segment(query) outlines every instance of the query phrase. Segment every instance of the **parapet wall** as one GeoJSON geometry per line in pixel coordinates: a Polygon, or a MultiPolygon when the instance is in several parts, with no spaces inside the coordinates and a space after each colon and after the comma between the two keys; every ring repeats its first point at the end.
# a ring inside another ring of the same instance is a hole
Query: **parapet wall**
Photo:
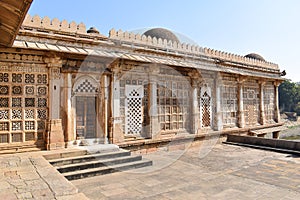
{"type": "Polygon", "coordinates": [[[67,20],[64,20],[60,21],[59,19],[55,18],[51,20],[50,18],[46,16],[47,17],[41,18],[41,17],[37,15],[33,16],[33,17],[28,14],[27,15],[22,25],[25,27],[35,28],[38,30],[50,30],[55,31],[68,33],[83,34],[87,34],[86,28],[85,24],[81,23],[77,24],[77,23],[73,21],[69,23],[67,20]]]}
{"type": "MultiPolygon", "coordinates": [[[[214,59],[218,59],[222,62],[233,62],[239,64],[243,64],[249,66],[254,66],[259,67],[266,68],[279,71],[278,65],[273,63],[250,58],[245,57],[240,55],[224,52],[212,49],[199,47],[201,46],[182,43],[178,43],[175,41],[168,41],[165,39],[142,35],[120,30],[118,31],[111,29],[109,32],[109,38],[114,40],[118,40],[125,43],[129,45],[138,45],[145,46],[145,48],[163,49],[193,56],[203,56],[214,59]]],[[[85,37],[90,34],[87,33],[85,24],[81,23],[77,24],[75,21],[69,22],[65,20],[60,21],[60,20],[56,18],[52,19],[52,20],[48,17],[41,18],[40,16],[33,16],[27,15],[24,21],[22,26],[26,29],[35,29],[39,31],[46,32],[57,32],[62,34],[71,35],[76,35],[80,37],[85,37]]]]}
{"type": "Polygon", "coordinates": [[[182,43],[178,43],[175,41],[168,41],[164,39],[148,36],[133,33],[129,32],[123,32],[122,30],[116,31],[115,29],[111,29],[109,33],[109,38],[116,39],[122,41],[131,43],[142,44],[146,46],[152,46],[183,52],[189,54],[203,55],[212,58],[219,59],[223,61],[227,61],[245,64],[246,65],[252,65],[275,70],[279,70],[278,65],[273,63],[259,60],[245,57],[240,55],[224,52],[212,49],[199,47],[199,46],[182,43]]]}

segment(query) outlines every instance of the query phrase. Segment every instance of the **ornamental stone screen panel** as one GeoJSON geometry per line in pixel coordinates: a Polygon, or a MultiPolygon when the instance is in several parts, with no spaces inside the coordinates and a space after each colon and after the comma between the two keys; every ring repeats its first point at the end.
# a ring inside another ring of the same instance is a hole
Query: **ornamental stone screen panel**
{"type": "Polygon", "coordinates": [[[47,68],[39,67],[34,70],[30,67],[13,67],[9,69],[7,68],[2,69],[0,75],[0,143],[30,142],[34,142],[38,140],[43,140],[46,127],[46,121],[48,118],[48,79],[47,68]]]}

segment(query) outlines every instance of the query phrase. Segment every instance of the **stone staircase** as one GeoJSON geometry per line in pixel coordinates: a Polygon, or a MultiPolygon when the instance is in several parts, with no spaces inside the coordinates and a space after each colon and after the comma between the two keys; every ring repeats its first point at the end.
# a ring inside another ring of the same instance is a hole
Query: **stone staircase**
{"type": "Polygon", "coordinates": [[[141,155],[131,155],[131,152],[126,150],[120,149],[119,148],[97,151],[94,150],[98,148],[93,147],[93,150],[85,150],[45,155],[44,157],[63,175],[69,180],[74,180],[89,177],[106,174],[138,168],[144,167],[152,165],[152,161],[143,159],[141,155]]]}

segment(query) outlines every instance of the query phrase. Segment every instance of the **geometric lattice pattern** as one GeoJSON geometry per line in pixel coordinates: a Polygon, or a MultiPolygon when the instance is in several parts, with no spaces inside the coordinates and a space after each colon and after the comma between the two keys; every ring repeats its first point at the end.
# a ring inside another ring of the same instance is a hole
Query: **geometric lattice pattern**
{"type": "Polygon", "coordinates": [[[132,90],[129,94],[128,98],[127,99],[126,98],[127,102],[126,124],[126,134],[141,134],[142,132],[142,100],[141,96],[138,92],[137,90],[132,90]]]}
{"type": "Polygon", "coordinates": [[[12,94],[15,95],[22,95],[22,87],[20,86],[13,86],[12,89],[12,94]]]}
{"type": "Polygon", "coordinates": [[[18,130],[22,130],[22,121],[13,121],[12,124],[12,130],[14,131],[18,130]]]}
{"type": "Polygon", "coordinates": [[[37,112],[37,118],[40,119],[47,119],[47,110],[38,109],[37,112]]]}
{"type": "Polygon", "coordinates": [[[25,98],[25,107],[35,107],[35,98],[25,98]]]}
{"type": "Polygon", "coordinates": [[[202,107],[201,105],[202,111],[202,127],[209,127],[211,123],[211,97],[206,93],[208,92],[204,92],[203,96],[201,98],[201,103],[202,107]]]}
{"type": "Polygon", "coordinates": [[[25,119],[34,119],[34,109],[26,109],[25,112],[25,119]]]}
{"type": "Polygon", "coordinates": [[[274,109],[275,93],[275,89],[273,84],[271,83],[267,83],[264,87],[264,106],[264,110],[265,118],[267,123],[274,123],[275,110],[274,109]]]}
{"type": "Polygon", "coordinates": [[[42,139],[46,128],[46,120],[48,117],[48,109],[47,105],[48,97],[48,75],[43,72],[41,74],[27,73],[20,68],[20,72],[10,72],[0,73],[0,132],[1,130],[0,139],[0,143],[20,142],[27,141],[35,141],[40,135],[39,139],[42,139]]]}
{"type": "Polygon", "coordinates": [[[35,75],[33,74],[25,74],[25,83],[29,83],[34,84],[35,82],[35,75]]]}
{"type": "Polygon", "coordinates": [[[9,86],[4,85],[6,86],[4,86],[0,85],[0,95],[8,95],[9,93],[9,86]]]}
{"type": "Polygon", "coordinates": [[[15,119],[22,119],[22,110],[20,109],[14,110],[13,108],[12,113],[12,117],[10,118],[15,119]]]}
{"type": "Polygon", "coordinates": [[[38,107],[47,107],[47,98],[38,98],[38,107]]]}
{"type": "Polygon", "coordinates": [[[25,86],[25,91],[26,95],[34,95],[34,86],[25,86]]]}
{"type": "Polygon", "coordinates": [[[78,86],[75,90],[75,92],[86,93],[95,93],[97,90],[98,89],[94,86],[86,79],[87,80],[85,80],[79,85],[78,86]]]}
{"type": "Polygon", "coordinates": [[[9,74],[7,73],[0,73],[0,82],[9,82],[9,74]]]}
{"type": "Polygon", "coordinates": [[[8,131],[9,129],[9,122],[0,122],[0,131],[8,131]]]}
{"type": "Polygon", "coordinates": [[[38,84],[47,84],[47,75],[45,74],[38,74],[37,78],[38,80],[37,79],[38,84]]]}
{"type": "Polygon", "coordinates": [[[47,95],[47,87],[45,86],[39,86],[38,89],[38,95],[47,95]]]}
{"type": "Polygon", "coordinates": [[[12,98],[12,107],[22,107],[22,98],[20,97],[18,98],[12,98]]]}
{"type": "Polygon", "coordinates": [[[191,88],[190,83],[185,77],[181,76],[169,76],[165,75],[159,77],[159,81],[157,85],[157,100],[158,118],[160,125],[160,129],[163,131],[168,131],[172,130],[175,131],[183,129],[188,129],[189,127],[187,125],[190,106],[189,101],[191,88]]]}
{"type": "Polygon", "coordinates": [[[5,107],[3,108],[8,107],[9,107],[9,98],[0,98],[0,107],[5,107]]]}
{"type": "Polygon", "coordinates": [[[9,110],[0,110],[0,120],[8,120],[9,118],[9,110]]]}
{"type": "Polygon", "coordinates": [[[18,74],[14,73],[12,75],[12,82],[15,83],[22,83],[22,74],[18,74]]]}
{"type": "Polygon", "coordinates": [[[243,98],[244,108],[245,124],[249,126],[256,125],[259,123],[260,119],[260,108],[259,110],[260,103],[259,88],[259,84],[253,80],[254,81],[249,80],[251,81],[246,82],[243,88],[243,98]]]}
{"type": "Polygon", "coordinates": [[[25,130],[34,130],[35,128],[35,122],[33,121],[25,121],[25,130]]]}

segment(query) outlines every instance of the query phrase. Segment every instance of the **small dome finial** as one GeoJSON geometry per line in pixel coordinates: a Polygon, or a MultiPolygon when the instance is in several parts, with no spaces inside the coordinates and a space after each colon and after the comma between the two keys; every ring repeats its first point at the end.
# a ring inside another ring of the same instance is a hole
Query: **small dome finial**
{"type": "Polygon", "coordinates": [[[94,33],[99,34],[100,32],[94,27],[90,27],[87,31],[87,33],[94,33]]]}

